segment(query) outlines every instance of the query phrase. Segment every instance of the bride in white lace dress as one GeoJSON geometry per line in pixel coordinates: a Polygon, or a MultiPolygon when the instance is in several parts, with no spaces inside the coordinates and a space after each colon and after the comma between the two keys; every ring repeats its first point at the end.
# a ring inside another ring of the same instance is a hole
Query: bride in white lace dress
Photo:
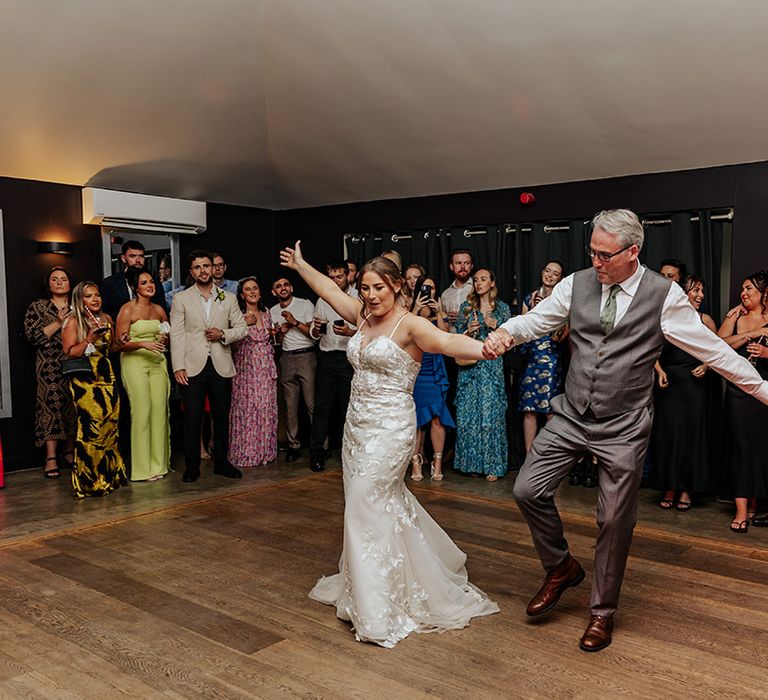
{"type": "Polygon", "coordinates": [[[374,258],[361,269],[358,288],[363,304],[341,291],[335,283],[302,260],[299,242],[281,252],[281,264],[295,271],[346,320],[359,328],[348,344],[347,357],[355,369],[345,426],[342,455],[345,503],[343,548],[337,574],[319,579],[309,597],[336,607],[338,617],[352,623],[357,639],[391,648],[411,632],[438,632],[465,627],[473,617],[498,613],[499,607],[468,581],[465,565],[466,557],[405,487],[404,476],[415,446],[416,422],[412,392],[423,350],[470,359],[484,359],[481,343],[465,336],[444,333],[422,318],[406,312],[395,302],[403,281],[395,264],[384,258],[374,258]]]}

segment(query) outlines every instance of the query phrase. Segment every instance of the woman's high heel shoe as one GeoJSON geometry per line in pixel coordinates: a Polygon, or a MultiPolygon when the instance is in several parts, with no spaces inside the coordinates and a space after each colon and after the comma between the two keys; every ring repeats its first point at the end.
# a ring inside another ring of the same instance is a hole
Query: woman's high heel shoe
{"type": "Polygon", "coordinates": [[[420,453],[416,453],[411,457],[412,470],[410,478],[414,481],[419,481],[423,480],[422,468],[423,464],[423,457],[420,453]]]}
{"type": "Polygon", "coordinates": [[[442,460],[443,452],[435,452],[430,466],[431,476],[432,481],[442,481],[444,477],[442,473],[442,460]],[[440,471],[436,473],[436,462],[441,461],[440,471]]]}

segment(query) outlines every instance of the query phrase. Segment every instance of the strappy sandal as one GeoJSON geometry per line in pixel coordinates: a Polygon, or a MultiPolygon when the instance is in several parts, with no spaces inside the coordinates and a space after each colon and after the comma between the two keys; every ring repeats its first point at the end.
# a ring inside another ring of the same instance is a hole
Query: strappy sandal
{"type": "Polygon", "coordinates": [[[71,450],[61,453],[61,460],[63,463],[63,467],[70,470],[74,470],[75,465],[74,462],[74,451],[71,450]],[[71,459],[67,459],[67,455],[71,455],[71,459]]]}
{"type": "Polygon", "coordinates": [[[412,470],[410,478],[414,481],[418,482],[423,480],[422,468],[423,464],[423,457],[420,453],[416,453],[411,457],[412,470]]]}
{"type": "Polygon", "coordinates": [[[443,452],[435,452],[432,459],[430,467],[431,480],[436,481],[442,481],[444,477],[442,470],[442,460],[443,452]],[[439,473],[436,473],[436,462],[439,460],[441,463],[441,469],[439,473]]]}
{"type": "MultiPolygon", "coordinates": [[[[44,477],[47,479],[56,479],[60,477],[60,472],[57,465],[53,469],[44,469],[44,477]]],[[[47,462],[52,461],[57,462],[59,458],[55,457],[47,457],[45,461],[47,462]]]]}
{"type": "Polygon", "coordinates": [[[730,525],[730,531],[737,534],[745,534],[748,532],[749,524],[748,520],[740,521],[733,520],[730,525]]]}
{"type": "Polygon", "coordinates": [[[677,511],[686,512],[690,510],[693,504],[689,501],[684,501],[680,500],[682,501],[678,501],[675,507],[677,511]]]}
{"type": "Polygon", "coordinates": [[[658,502],[659,507],[663,510],[671,510],[674,505],[674,499],[663,499],[658,502]]]}

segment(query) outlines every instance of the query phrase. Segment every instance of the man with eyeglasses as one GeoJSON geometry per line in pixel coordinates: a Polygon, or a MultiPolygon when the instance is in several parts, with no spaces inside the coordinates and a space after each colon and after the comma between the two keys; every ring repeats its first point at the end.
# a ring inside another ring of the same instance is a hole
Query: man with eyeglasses
{"type": "Polygon", "coordinates": [[[214,285],[220,289],[230,292],[236,296],[238,287],[238,282],[234,280],[225,279],[225,275],[227,267],[224,259],[220,253],[214,253],[213,256],[212,275],[214,285]]]}
{"type": "Polygon", "coordinates": [[[599,492],[597,506],[598,537],[596,542],[589,622],[579,644],[583,651],[598,651],[611,644],[615,613],[636,517],[637,495],[652,422],[653,368],[665,339],[689,353],[762,402],[768,404],[768,382],[764,382],[754,367],[704,326],[680,286],[640,265],[637,259],[645,236],[637,215],[625,208],[601,212],[594,217],[590,244],[587,250],[593,267],[572,274],[558,284],[551,295],[526,314],[507,321],[485,340],[486,351],[500,354],[514,345],[537,338],[569,323],[572,356],[564,393],[553,400],[553,417],[538,434],[514,484],[514,496],[530,528],[535,547],[546,573],[544,584],[528,604],[527,615],[539,616],[555,606],[564,592],[584,580],[584,570],[570,554],[554,499],[558,484],[585,453],[596,456],[599,473],[599,492]]]}

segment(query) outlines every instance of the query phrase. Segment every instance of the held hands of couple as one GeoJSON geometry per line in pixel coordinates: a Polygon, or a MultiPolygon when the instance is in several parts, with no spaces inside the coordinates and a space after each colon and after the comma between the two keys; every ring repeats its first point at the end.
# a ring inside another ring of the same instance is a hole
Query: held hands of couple
{"type": "Polygon", "coordinates": [[[487,337],[483,344],[483,355],[488,359],[495,359],[502,355],[514,345],[514,338],[505,330],[500,328],[491,332],[487,337]]]}

